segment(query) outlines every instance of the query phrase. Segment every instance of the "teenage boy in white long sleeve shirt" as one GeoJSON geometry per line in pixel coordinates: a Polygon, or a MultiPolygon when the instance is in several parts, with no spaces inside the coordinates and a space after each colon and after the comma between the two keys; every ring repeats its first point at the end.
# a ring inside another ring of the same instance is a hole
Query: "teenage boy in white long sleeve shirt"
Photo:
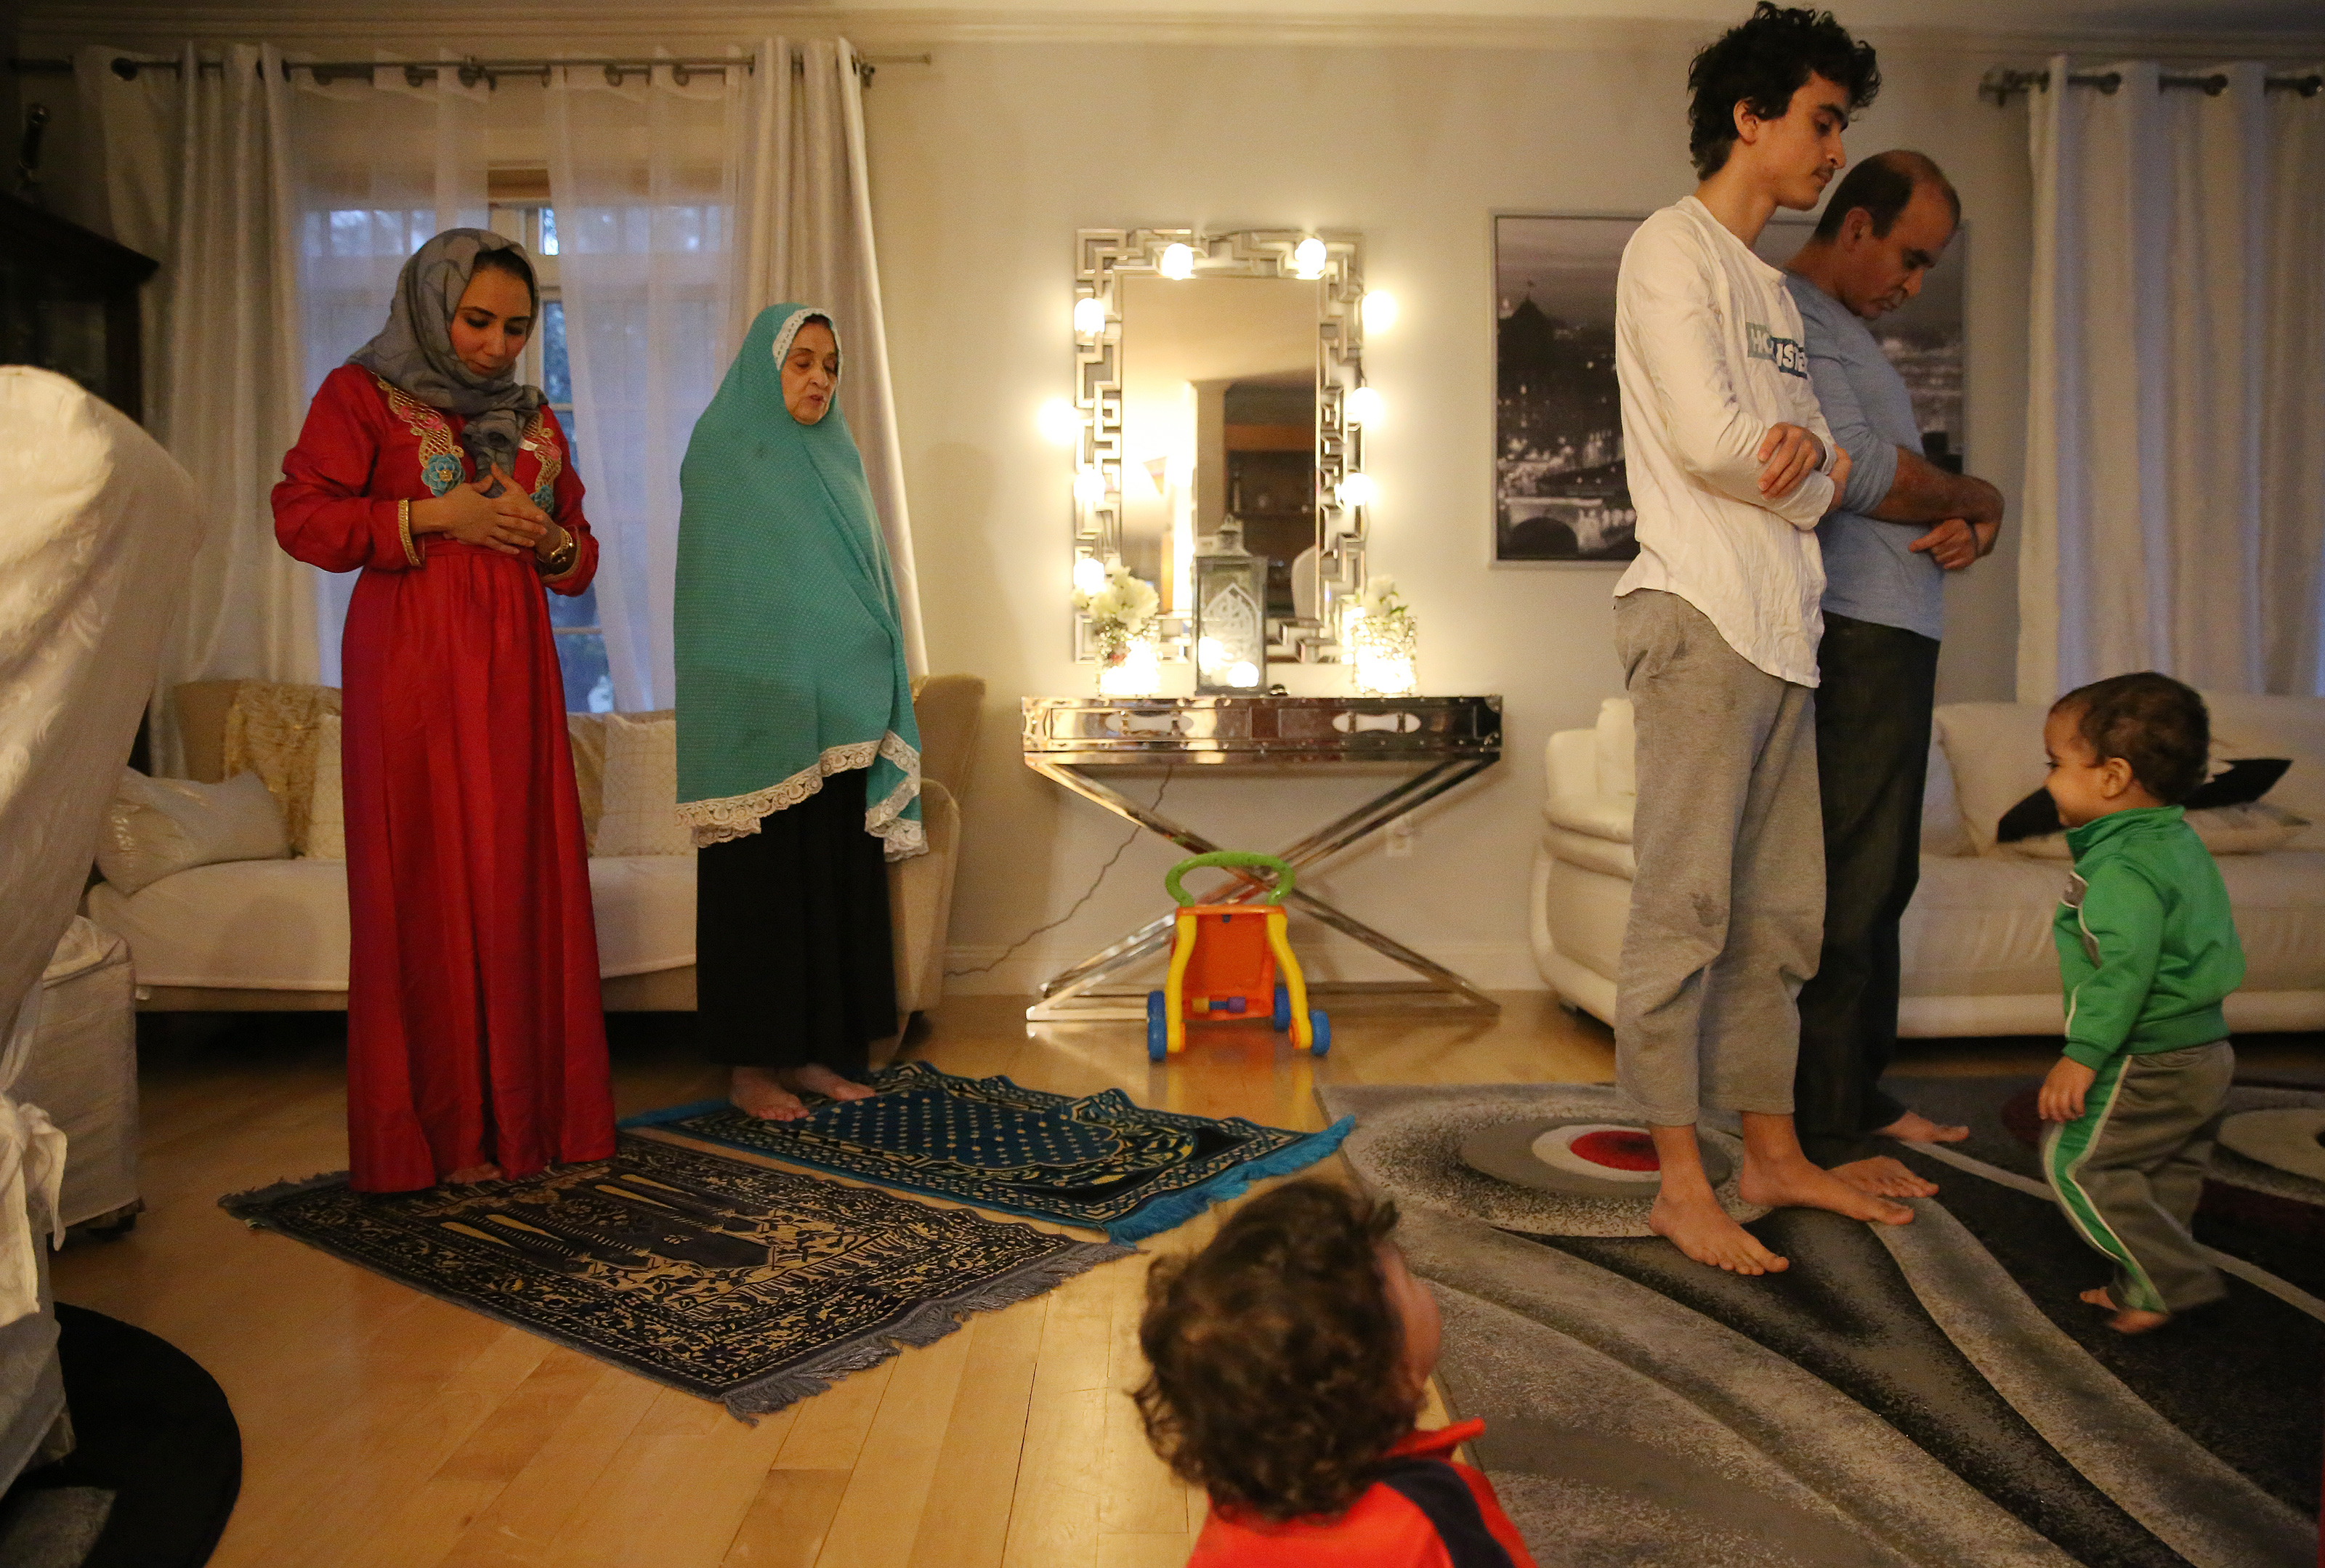
{"type": "Polygon", "coordinates": [[[1616,586],[1616,642],[1635,710],[1638,790],[1633,844],[1637,871],[1619,971],[1617,1078],[1650,1123],[1663,1172],[1650,1223],[1695,1261],[1752,1276],[1788,1266],[1723,1211],[1706,1178],[1693,1126],[1702,1104],[1741,1113],[1745,1148],[1739,1195],[1755,1205],[1820,1207],[1858,1219],[1905,1223],[1912,1211],[1841,1183],[1803,1155],[1791,1118],[1799,1025],[1793,997],[1818,964],[1823,914],[1823,852],[1812,715],[1824,577],[1814,530],[1845,482],[1848,466],[1816,407],[1799,314],[1779,272],[1748,248],[1776,207],[1810,209],[1842,162],[1841,131],[1880,86],[1873,53],[1826,14],[1764,4],[1751,18],[1698,55],[1690,70],[1691,149],[1702,182],[1692,196],[1646,218],[1625,251],[1617,288],[1616,352],[1627,468],[1641,553],[1616,586]]]}

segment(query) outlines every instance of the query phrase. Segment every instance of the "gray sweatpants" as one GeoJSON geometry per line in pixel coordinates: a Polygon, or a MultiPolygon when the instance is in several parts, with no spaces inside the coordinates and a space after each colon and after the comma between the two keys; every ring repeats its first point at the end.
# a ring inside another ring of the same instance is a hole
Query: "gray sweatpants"
{"type": "Polygon", "coordinates": [[[1708,618],[1679,595],[1643,589],[1616,599],[1616,643],[1635,714],[1637,797],[1632,837],[1636,870],[1620,964],[1616,1034],[1618,1084],[1653,1125],[1692,1125],[1701,1104],[1736,1111],[1789,1114],[1800,1034],[1795,998],[1820,960],[1824,904],[1823,848],[1811,689],[1768,674],[1737,654],[1708,618]]]}
{"type": "Polygon", "coordinates": [[[2191,1232],[2235,1069],[2234,1050],[2225,1042],[2153,1054],[2117,1053],[2099,1070],[2079,1118],[2050,1128],[2041,1146],[2044,1172],[2067,1218],[2087,1242],[2116,1265],[2111,1297],[2118,1307],[2170,1313],[2209,1304],[2225,1294],[2225,1285],[2191,1232]]]}

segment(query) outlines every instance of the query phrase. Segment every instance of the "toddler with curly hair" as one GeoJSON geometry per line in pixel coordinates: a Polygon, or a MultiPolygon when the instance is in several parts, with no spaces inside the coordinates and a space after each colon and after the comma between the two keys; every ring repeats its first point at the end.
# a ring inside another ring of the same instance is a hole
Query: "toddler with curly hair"
{"type": "Polygon", "coordinates": [[[1139,1338],[1152,1374],[1135,1394],[1151,1443],[1181,1479],[1207,1491],[1212,1508],[1188,1568],[1534,1568],[1485,1475],[1450,1458],[1455,1447],[1483,1432],[1480,1421],[1423,1433],[1414,1425],[1439,1348],[1439,1310],[1390,1240],[1395,1209],[1324,1181],[1290,1183],[1242,1207],[1199,1254],[1158,1262],[1151,1273],[1139,1338]]]}

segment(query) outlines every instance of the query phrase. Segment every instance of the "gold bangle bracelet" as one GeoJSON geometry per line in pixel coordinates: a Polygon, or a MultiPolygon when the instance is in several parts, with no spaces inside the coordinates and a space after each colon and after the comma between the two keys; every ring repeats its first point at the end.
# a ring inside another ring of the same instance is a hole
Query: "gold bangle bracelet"
{"type": "Polygon", "coordinates": [[[415,569],[424,565],[424,556],[412,533],[411,514],[412,501],[407,498],[397,501],[400,540],[408,565],[415,569]]]}
{"type": "Polygon", "coordinates": [[[553,580],[570,571],[577,561],[579,553],[579,537],[570,530],[563,530],[560,524],[560,528],[565,534],[564,542],[546,558],[536,556],[538,569],[544,579],[553,580]]]}

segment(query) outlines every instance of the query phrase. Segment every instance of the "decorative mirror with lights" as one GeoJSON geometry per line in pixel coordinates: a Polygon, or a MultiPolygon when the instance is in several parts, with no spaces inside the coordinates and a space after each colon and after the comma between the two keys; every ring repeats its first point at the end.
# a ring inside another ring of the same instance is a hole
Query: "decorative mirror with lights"
{"type": "MultiPolygon", "coordinates": [[[[1154,654],[1195,663],[1198,691],[1264,689],[1267,663],[1340,661],[1339,608],[1364,589],[1366,510],[1374,494],[1361,458],[1365,422],[1377,419],[1379,398],[1363,386],[1362,321],[1380,327],[1392,303],[1363,290],[1357,236],[1301,230],[1079,230],[1075,307],[1076,376],[1074,404],[1050,411],[1053,434],[1075,447],[1073,551],[1078,585],[1100,581],[1108,557],[1158,590],[1154,654]]],[[[1076,613],[1076,657],[1102,656],[1088,613],[1076,613]]]]}

